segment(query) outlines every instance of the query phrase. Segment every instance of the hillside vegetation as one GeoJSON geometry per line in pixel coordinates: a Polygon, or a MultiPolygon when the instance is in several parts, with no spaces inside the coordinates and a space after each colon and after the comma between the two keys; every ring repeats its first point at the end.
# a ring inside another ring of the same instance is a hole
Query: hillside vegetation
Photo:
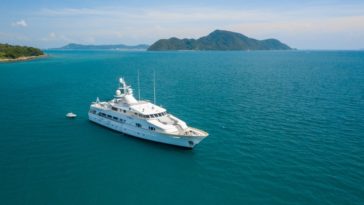
{"type": "Polygon", "coordinates": [[[198,39],[179,39],[174,37],[172,38],[159,40],[150,46],[148,50],[152,51],[175,50],[287,50],[291,49],[290,47],[276,39],[258,40],[251,38],[239,33],[228,31],[220,30],[216,30],[206,36],[202,37],[198,39]]]}
{"type": "Polygon", "coordinates": [[[37,56],[44,55],[43,51],[39,50],[41,49],[31,47],[23,46],[17,46],[6,44],[0,44],[0,59],[16,59],[20,57],[24,57],[37,56]]]}

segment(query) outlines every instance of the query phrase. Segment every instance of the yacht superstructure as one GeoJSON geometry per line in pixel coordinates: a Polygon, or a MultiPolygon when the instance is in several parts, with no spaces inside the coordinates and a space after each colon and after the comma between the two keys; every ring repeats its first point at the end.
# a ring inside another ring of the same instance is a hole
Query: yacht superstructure
{"type": "Polygon", "coordinates": [[[89,120],[114,130],[136,137],[157,142],[184,147],[188,148],[192,148],[203,140],[209,134],[201,130],[187,126],[185,122],[167,112],[167,110],[148,101],[143,101],[135,99],[133,95],[133,91],[131,87],[127,85],[124,79],[120,77],[119,82],[119,86],[116,91],[113,100],[102,102],[98,99],[92,103],[88,114],[89,120]]]}

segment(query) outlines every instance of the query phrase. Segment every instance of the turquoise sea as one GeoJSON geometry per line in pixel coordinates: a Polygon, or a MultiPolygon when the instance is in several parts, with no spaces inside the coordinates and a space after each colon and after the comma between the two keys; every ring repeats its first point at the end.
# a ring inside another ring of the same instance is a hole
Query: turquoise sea
{"type": "Polygon", "coordinates": [[[0,64],[0,204],[4,205],[113,204],[290,204],[325,205],[364,204],[364,51],[268,51],[246,52],[178,52],[72,51],[48,50],[49,58],[23,62],[0,64]],[[156,73],[157,102],[192,126],[205,130],[211,134],[192,151],[141,140],[115,132],[87,121],[87,114],[90,103],[98,97],[102,100],[110,99],[114,93],[118,78],[122,75],[136,90],[138,68],[140,72],[142,98],[153,100],[153,69],[156,73]],[[73,120],[65,118],[65,114],[72,111],[79,115],[73,120]]]}

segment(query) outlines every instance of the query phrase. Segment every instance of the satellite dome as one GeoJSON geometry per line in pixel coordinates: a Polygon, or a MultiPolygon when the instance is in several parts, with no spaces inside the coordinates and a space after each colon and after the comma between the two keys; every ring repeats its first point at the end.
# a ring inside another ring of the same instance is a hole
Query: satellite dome
{"type": "Polygon", "coordinates": [[[121,95],[121,91],[120,90],[116,90],[116,96],[120,96],[121,95]]]}

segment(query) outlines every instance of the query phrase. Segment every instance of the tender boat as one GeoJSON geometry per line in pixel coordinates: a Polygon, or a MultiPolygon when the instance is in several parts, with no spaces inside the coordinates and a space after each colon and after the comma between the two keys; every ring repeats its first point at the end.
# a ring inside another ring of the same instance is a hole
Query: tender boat
{"type": "Polygon", "coordinates": [[[168,113],[166,109],[159,106],[148,101],[137,100],[133,95],[133,91],[131,87],[127,85],[124,79],[120,77],[119,81],[119,85],[112,100],[102,102],[97,98],[95,102],[92,102],[88,115],[90,121],[114,130],[123,133],[136,137],[152,141],[188,148],[192,148],[198,144],[209,135],[207,132],[189,126],[183,121],[169,113],[168,113]]]}
{"type": "Polygon", "coordinates": [[[66,117],[71,118],[76,118],[77,116],[77,115],[71,112],[69,113],[68,114],[67,112],[66,117]]]}

